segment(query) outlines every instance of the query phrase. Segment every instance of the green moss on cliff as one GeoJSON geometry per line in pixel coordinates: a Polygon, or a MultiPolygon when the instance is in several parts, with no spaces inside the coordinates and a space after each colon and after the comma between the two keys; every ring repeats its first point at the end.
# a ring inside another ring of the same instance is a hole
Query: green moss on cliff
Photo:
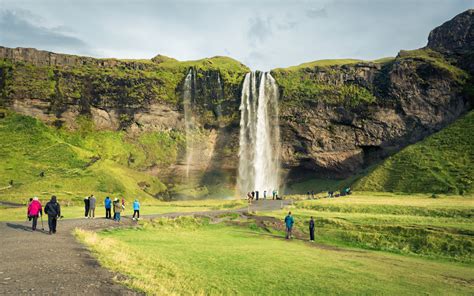
{"type": "Polygon", "coordinates": [[[397,58],[401,60],[412,60],[426,62],[443,71],[443,73],[450,75],[452,78],[461,83],[464,83],[468,76],[466,72],[457,67],[453,65],[440,53],[427,48],[421,48],[423,49],[411,50],[401,50],[398,55],[397,58]]]}
{"type": "Polygon", "coordinates": [[[474,111],[472,111],[448,127],[418,143],[407,147],[386,160],[372,171],[369,175],[361,179],[355,187],[359,190],[372,191],[415,192],[462,194],[474,192],[474,152],[472,148],[474,144],[474,111]]]}
{"type": "Polygon", "coordinates": [[[12,73],[2,87],[8,98],[37,98],[47,100],[53,97],[59,97],[67,99],[84,98],[110,104],[122,100],[131,105],[141,105],[145,100],[150,101],[156,100],[176,104],[180,99],[178,87],[183,80],[189,68],[194,68],[201,74],[207,71],[219,71],[223,83],[232,87],[239,87],[244,74],[250,70],[239,62],[227,57],[215,57],[192,61],[179,61],[169,58],[154,62],[150,60],[135,60],[91,59],[86,62],[64,66],[38,66],[30,63],[16,62],[9,60],[0,60],[0,70],[9,69],[12,73]],[[56,82],[60,84],[59,88],[55,87],[56,82]]]}
{"type": "MultiPolygon", "coordinates": [[[[311,102],[321,102],[333,105],[343,105],[349,107],[354,107],[363,104],[369,104],[375,102],[377,98],[367,89],[354,83],[331,83],[320,80],[312,76],[311,72],[307,72],[302,69],[298,70],[277,69],[272,72],[282,91],[282,105],[299,105],[311,102]]],[[[328,75],[334,74],[337,70],[332,69],[327,70],[328,75]]]]}

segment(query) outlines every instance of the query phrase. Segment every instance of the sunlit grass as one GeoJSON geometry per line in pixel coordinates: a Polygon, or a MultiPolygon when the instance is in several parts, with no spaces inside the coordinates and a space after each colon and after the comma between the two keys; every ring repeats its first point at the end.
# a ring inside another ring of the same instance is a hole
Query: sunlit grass
{"type": "Polygon", "coordinates": [[[127,276],[123,283],[152,295],[175,294],[212,294],[271,295],[358,294],[392,294],[405,295],[421,292],[429,294],[471,294],[472,288],[469,283],[474,278],[474,272],[470,265],[448,262],[439,262],[370,251],[358,252],[346,249],[341,250],[316,248],[309,244],[301,241],[286,241],[281,238],[266,235],[260,231],[219,224],[209,224],[206,220],[190,218],[182,218],[175,220],[160,220],[152,224],[148,223],[141,228],[105,231],[97,234],[76,229],[76,236],[91,248],[103,266],[127,276]]]}

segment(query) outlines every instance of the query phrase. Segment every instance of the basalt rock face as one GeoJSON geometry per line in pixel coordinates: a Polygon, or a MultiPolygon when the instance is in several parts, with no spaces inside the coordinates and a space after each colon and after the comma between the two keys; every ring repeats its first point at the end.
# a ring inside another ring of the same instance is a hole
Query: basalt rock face
{"type": "Polygon", "coordinates": [[[294,69],[274,69],[274,75],[282,88],[281,102],[282,106],[281,119],[283,147],[282,152],[283,163],[290,180],[302,175],[300,171],[311,172],[323,178],[329,177],[344,178],[358,172],[406,146],[416,142],[448,125],[472,107],[474,94],[471,75],[473,64],[471,59],[474,39],[473,33],[474,13],[471,9],[433,31],[427,48],[413,51],[401,51],[395,59],[376,63],[355,63],[339,66],[307,66],[294,69]],[[305,86],[293,88],[295,81],[301,81],[305,86]]]}
{"type": "Polygon", "coordinates": [[[442,53],[445,55],[455,59],[458,66],[469,71],[470,73],[474,73],[474,26],[473,22],[474,14],[474,9],[469,9],[446,22],[442,25],[434,29],[429,35],[427,47],[442,53]]]}
{"type": "MultiPolygon", "coordinates": [[[[473,53],[473,10],[469,10],[434,30],[430,35],[427,47],[419,50],[400,52],[396,58],[372,62],[349,62],[344,64],[326,65],[318,64],[273,70],[272,74],[280,88],[280,125],[282,145],[281,158],[286,178],[295,179],[303,171],[324,177],[346,177],[358,172],[410,144],[416,142],[446,126],[472,107],[474,92],[471,76],[474,72],[473,53]]],[[[90,118],[97,129],[123,130],[132,135],[153,131],[169,130],[184,131],[182,90],[185,78],[192,68],[194,72],[192,103],[197,125],[201,131],[197,146],[199,158],[192,165],[192,170],[199,173],[202,182],[215,182],[219,179],[234,185],[238,162],[239,112],[242,82],[249,69],[236,61],[220,57],[191,62],[181,62],[160,55],[150,60],[127,61],[111,59],[98,59],[53,53],[31,49],[0,47],[0,105],[24,114],[34,116],[54,125],[74,129],[79,116],[90,118]]],[[[172,166],[142,168],[175,181],[171,176],[182,174],[183,159],[179,158],[172,166]]]]}

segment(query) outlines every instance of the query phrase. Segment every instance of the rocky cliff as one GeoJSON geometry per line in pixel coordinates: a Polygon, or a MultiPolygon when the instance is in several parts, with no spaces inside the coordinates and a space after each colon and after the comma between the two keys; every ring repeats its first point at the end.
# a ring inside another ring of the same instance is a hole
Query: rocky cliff
{"type": "MultiPolygon", "coordinates": [[[[474,94],[472,79],[473,69],[473,10],[468,10],[432,31],[427,47],[418,50],[402,51],[396,57],[369,62],[353,60],[320,61],[271,71],[280,88],[283,177],[289,180],[297,179],[302,175],[341,178],[355,174],[409,144],[416,142],[446,126],[472,107],[474,94]]],[[[238,156],[239,106],[242,79],[249,69],[237,61],[224,57],[217,57],[195,61],[181,62],[160,55],[150,60],[132,60],[98,59],[46,52],[33,49],[0,47],[0,105],[20,113],[33,116],[62,129],[75,130],[81,120],[89,120],[97,130],[124,131],[131,142],[143,134],[155,131],[172,131],[183,134],[183,80],[191,68],[194,72],[192,99],[198,130],[195,143],[196,155],[192,168],[199,184],[218,183],[234,184],[238,156]]],[[[173,183],[183,172],[183,152],[181,147],[176,158],[165,162],[143,163],[141,169],[173,183]]]]}

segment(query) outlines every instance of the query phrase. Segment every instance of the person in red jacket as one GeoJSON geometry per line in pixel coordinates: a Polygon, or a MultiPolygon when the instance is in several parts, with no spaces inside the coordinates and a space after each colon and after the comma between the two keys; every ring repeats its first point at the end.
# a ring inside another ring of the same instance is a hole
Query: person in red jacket
{"type": "Polygon", "coordinates": [[[30,217],[32,221],[32,230],[35,231],[37,226],[37,222],[39,215],[42,215],[42,206],[38,199],[38,197],[34,197],[32,202],[29,204],[27,214],[29,219],[30,217]]]}

